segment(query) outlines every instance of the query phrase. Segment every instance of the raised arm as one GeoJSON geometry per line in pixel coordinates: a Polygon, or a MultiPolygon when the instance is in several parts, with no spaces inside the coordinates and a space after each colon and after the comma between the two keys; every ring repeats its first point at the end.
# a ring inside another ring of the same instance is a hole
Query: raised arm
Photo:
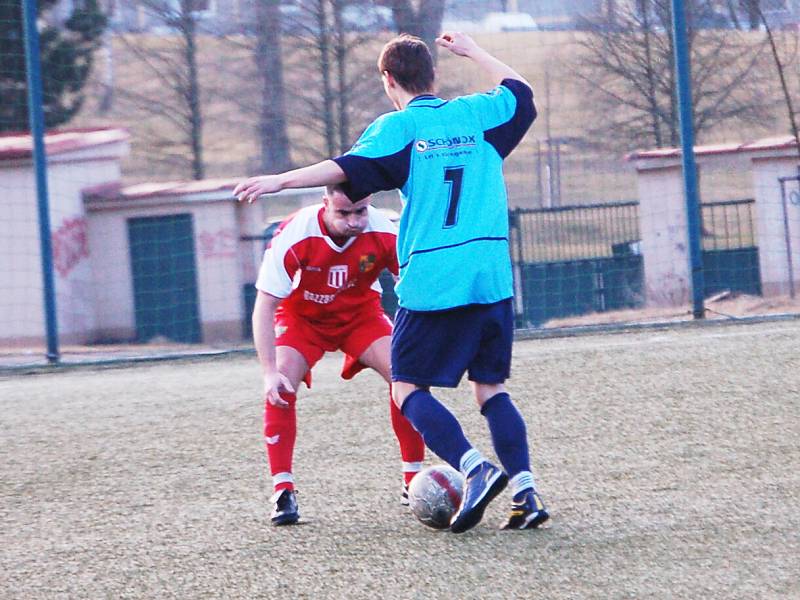
{"type": "Polygon", "coordinates": [[[346,176],[343,170],[332,160],[325,160],[318,163],[278,174],[253,177],[240,182],[233,191],[233,195],[237,197],[238,201],[251,203],[261,195],[279,192],[284,189],[314,187],[346,182],[346,176]]]}
{"type": "Polygon", "coordinates": [[[472,60],[489,75],[497,85],[505,79],[512,79],[520,81],[531,87],[529,83],[517,72],[482,48],[469,36],[461,32],[445,32],[435,40],[437,45],[448,50],[456,55],[466,57],[472,60]]]}

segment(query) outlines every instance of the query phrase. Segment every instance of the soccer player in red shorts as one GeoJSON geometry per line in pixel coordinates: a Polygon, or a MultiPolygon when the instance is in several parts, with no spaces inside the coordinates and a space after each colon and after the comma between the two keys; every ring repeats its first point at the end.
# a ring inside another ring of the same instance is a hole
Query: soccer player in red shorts
{"type": "MultiPolygon", "coordinates": [[[[353,204],[338,185],[327,186],[322,204],[303,208],[281,225],[264,256],[256,285],[258,290],[253,316],[254,341],[263,372],[265,409],[265,442],[275,493],[271,500],[274,504],[271,520],[275,526],[296,523],[299,518],[292,471],[292,460],[296,434],[295,400],[300,381],[311,386],[311,370],[325,352],[339,350],[346,353],[341,377],[348,380],[365,367],[374,368],[391,386],[391,323],[381,307],[379,276],[385,267],[396,275],[398,271],[396,252],[396,228],[386,216],[370,205],[370,196],[353,204]]],[[[422,438],[393,402],[390,395],[391,421],[400,446],[405,490],[413,475],[420,470],[425,448],[422,438]]]]}

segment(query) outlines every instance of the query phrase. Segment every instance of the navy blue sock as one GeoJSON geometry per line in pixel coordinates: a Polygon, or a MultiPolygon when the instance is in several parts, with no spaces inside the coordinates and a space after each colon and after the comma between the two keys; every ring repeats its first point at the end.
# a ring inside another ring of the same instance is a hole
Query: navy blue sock
{"type": "Polygon", "coordinates": [[[481,413],[486,417],[491,434],[494,450],[510,479],[522,471],[530,471],[530,461],[525,422],[507,393],[503,392],[495,395],[486,401],[481,409],[481,413]]]}
{"type": "Polygon", "coordinates": [[[461,457],[472,447],[466,438],[458,421],[451,412],[426,390],[414,390],[405,400],[402,406],[401,411],[423,438],[427,447],[454,468],[459,471],[461,457]]]}

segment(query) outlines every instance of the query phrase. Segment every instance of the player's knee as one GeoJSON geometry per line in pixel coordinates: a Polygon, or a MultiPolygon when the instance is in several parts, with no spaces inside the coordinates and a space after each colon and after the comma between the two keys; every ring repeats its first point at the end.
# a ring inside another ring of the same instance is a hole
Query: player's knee
{"type": "Polygon", "coordinates": [[[506,392],[504,384],[486,384],[473,382],[473,390],[478,407],[482,409],[485,403],[496,395],[506,392]]]}
{"type": "Polygon", "coordinates": [[[392,397],[397,407],[402,410],[403,404],[409,395],[413,392],[419,389],[429,389],[426,387],[421,387],[411,383],[394,381],[396,382],[392,382],[392,397]]]}
{"type": "Polygon", "coordinates": [[[402,391],[397,388],[397,382],[391,382],[391,394],[392,400],[397,407],[401,408],[407,394],[403,394],[402,391]]]}

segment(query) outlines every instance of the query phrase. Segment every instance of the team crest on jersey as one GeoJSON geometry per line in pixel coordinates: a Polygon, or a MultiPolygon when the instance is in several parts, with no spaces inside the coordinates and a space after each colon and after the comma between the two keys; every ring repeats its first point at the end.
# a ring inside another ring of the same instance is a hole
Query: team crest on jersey
{"type": "Polygon", "coordinates": [[[327,285],[338,290],[344,287],[347,281],[348,273],[348,265],[337,265],[330,267],[328,274],[327,285]]]}
{"type": "Polygon", "coordinates": [[[375,254],[370,253],[370,254],[360,256],[359,261],[359,270],[362,274],[370,271],[375,267],[376,259],[375,254]]]}

